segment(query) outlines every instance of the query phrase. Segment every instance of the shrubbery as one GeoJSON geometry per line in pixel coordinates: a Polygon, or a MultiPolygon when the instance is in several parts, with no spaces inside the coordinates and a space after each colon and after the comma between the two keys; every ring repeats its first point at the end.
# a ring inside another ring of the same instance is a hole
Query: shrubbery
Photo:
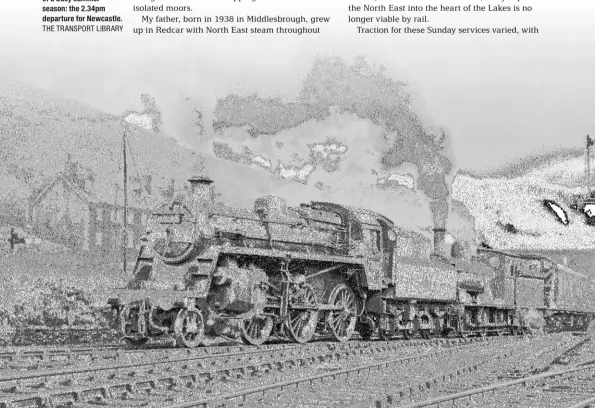
{"type": "Polygon", "coordinates": [[[11,325],[10,318],[10,312],[3,307],[0,306],[0,342],[9,341],[13,336],[15,332],[15,328],[11,325]]]}
{"type": "Polygon", "coordinates": [[[62,281],[38,281],[30,288],[22,289],[13,305],[0,307],[0,337],[5,331],[8,336],[17,328],[31,326],[41,326],[59,328],[64,328],[70,326],[96,328],[105,328],[108,323],[105,311],[94,306],[93,292],[68,284],[62,281]]]}

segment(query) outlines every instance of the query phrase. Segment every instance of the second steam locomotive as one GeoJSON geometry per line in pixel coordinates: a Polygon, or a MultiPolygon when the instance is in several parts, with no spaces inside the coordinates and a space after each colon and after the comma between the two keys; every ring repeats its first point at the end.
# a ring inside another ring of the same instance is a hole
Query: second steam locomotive
{"type": "Polygon", "coordinates": [[[585,328],[593,318],[595,307],[595,285],[589,280],[540,256],[518,256],[485,249],[472,257],[466,245],[456,242],[449,257],[445,253],[445,229],[434,229],[434,251],[423,235],[400,228],[387,218],[372,211],[324,202],[315,202],[290,208],[280,197],[268,196],[257,199],[252,210],[228,207],[214,201],[214,182],[204,176],[190,179],[188,192],[156,207],[149,224],[146,239],[139,252],[133,277],[126,288],[109,301],[115,311],[122,334],[133,343],[142,344],[149,339],[174,338],[178,346],[197,347],[209,336],[240,337],[247,343],[259,346],[274,334],[299,343],[308,342],[317,334],[329,335],[339,341],[347,341],[357,330],[364,339],[376,335],[383,339],[414,336],[489,334],[520,333],[532,327],[585,328]]]}

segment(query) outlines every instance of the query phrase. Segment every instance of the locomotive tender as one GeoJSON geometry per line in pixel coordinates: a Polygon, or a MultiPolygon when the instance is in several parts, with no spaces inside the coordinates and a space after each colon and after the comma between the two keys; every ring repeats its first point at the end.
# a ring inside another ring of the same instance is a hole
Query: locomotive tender
{"type": "Polygon", "coordinates": [[[372,211],[320,201],[289,208],[280,197],[268,196],[257,199],[252,210],[229,207],[215,201],[213,181],[205,177],[190,178],[188,193],[157,206],[147,228],[147,236],[139,252],[133,277],[124,290],[108,301],[117,314],[117,322],[124,337],[136,344],[142,344],[151,338],[174,338],[178,346],[197,347],[209,336],[240,337],[249,344],[260,345],[274,334],[301,343],[309,342],[316,333],[327,334],[339,341],[347,341],[356,330],[366,339],[377,333],[380,338],[442,335],[497,334],[523,332],[528,326],[532,314],[565,327],[588,324],[593,317],[595,290],[584,292],[585,300],[569,302],[577,285],[566,286],[568,272],[561,273],[556,264],[544,258],[515,256],[495,251],[480,251],[479,257],[472,257],[462,244],[453,248],[453,258],[444,254],[445,229],[434,229],[434,252],[429,241],[419,234],[399,228],[389,219],[372,211]]]}

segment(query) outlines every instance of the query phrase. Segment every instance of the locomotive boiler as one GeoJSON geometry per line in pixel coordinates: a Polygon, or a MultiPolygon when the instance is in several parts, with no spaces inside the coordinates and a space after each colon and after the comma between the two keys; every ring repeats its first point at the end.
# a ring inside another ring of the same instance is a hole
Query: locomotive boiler
{"type": "Polygon", "coordinates": [[[253,209],[233,208],[214,201],[214,182],[206,177],[193,177],[187,192],[159,205],[153,212],[130,282],[109,301],[117,315],[117,323],[124,337],[136,344],[159,338],[174,339],[178,346],[197,347],[210,336],[237,338],[254,345],[261,344],[273,335],[301,343],[309,342],[315,334],[327,335],[339,341],[347,341],[357,330],[364,339],[377,335],[381,338],[444,335],[454,332],[459,335],[522,332],[527,326],[523,311],[537,307],[543,315],[553,306],[544,303],[554,285],[551,276],[541,269],[539,281],[523,283],[518,275],[504,276],[505,267],[493,261],[501,255],[474,257],[464,251],[453,251],[454,258],[443,252],[445,229],[435,229],[434,251],[428,239],[417,233],[400,228],[383,215],[364,209],[324,202],[314,202],[289,208],[281,197],[267,196],[255,200],[253,209]],[[516,293],[531,293],[535,304],[524,304],[511,297],[509,285],[513,280],[516,293]]]}

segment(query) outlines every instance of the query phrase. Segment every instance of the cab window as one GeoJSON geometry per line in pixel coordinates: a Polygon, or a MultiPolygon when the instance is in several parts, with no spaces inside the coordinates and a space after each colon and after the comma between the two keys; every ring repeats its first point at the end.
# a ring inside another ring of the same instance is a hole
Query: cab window
{"type": "Polygon", "coordinates": [[[380,231],[376,230],[368,229],[366,232],[365,237],[367,246],[375,253],[380,252],[381,250],[381,236],[380,231]]]}

